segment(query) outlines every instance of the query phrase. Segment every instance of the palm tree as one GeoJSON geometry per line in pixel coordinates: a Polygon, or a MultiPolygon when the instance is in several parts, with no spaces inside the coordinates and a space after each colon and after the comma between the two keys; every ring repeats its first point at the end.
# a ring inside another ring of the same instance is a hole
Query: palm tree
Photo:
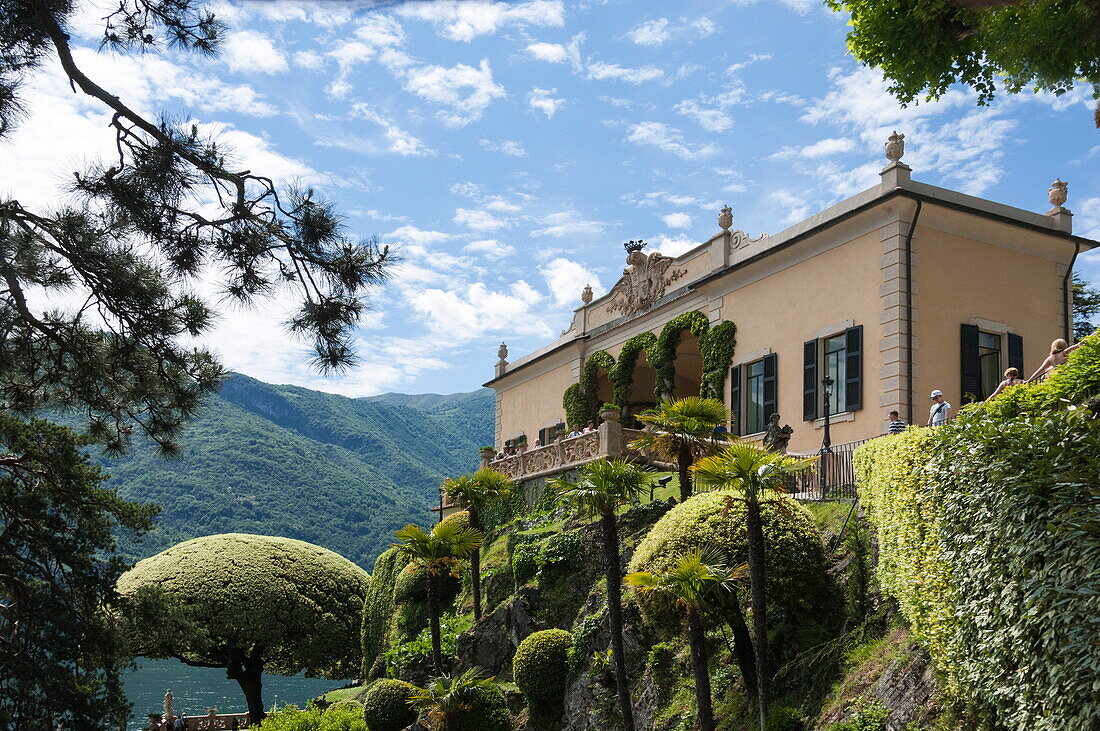
{"type": "Polygon", "coordinates": [[[436,673],[443,674],[440,629],[440,611],[437,586],[438,577],[447,572],[456,577],[460,568],[459,560],[478,550],[482,537],[479,531],[452,523],[440,522],[429,532],[418,526],[410,524],[394,533],[399,542],[392,544],[407,555],[414,566],[423,567],[426,573],[426,589],[432,645],[433,661],[436,673]]]}
{"type": "Polygon", "coordinates": [[[587,514],[600,517],[608,599],[608,612],[615,669],[617,693],[625,731],[634,731],[633,717],[627,682],[627,673],[623,643],[623,628],[621,590],[622,579],[620,550],[617,529],[617,512],[620,507],[638,500],[648,489],[653,476],[628,459],[598,460],[581,467],[576,483],[560,478],[552,483],[553,488],[587,514]]]}
{"type": "Polygon", "coordinates": [[[686,397],[675,401],[664,401],[656,408],[639,414],[635,417],[648,427],[647,432],[629,444],[632,449],[651,450],[661,457],[677,464],[680,486],[680,502],[686,501],[692,495],[692,482],[690,467],[698,458],[713,453],[716,448],[716,440],[728,438],[725,433],[716,433],[715,428],[728,422],[731,414],[720,400],[697,397],[686,397]]]}
{"type": "Polygon", "coordinates": [[[701,460],[691,468],[700,487],[739,491],[746,506],[745,514],[756,670],[756,686],[761,729],[763,730],[767,712],[767,698],[769,681],[764,552],[765,548],[760,506],[768,496],[775,497],[785,492],[784,484],[787,476],[809,468],[813,460],[800,460],[742,442],[736,442],[718,454],[701,460]]]}
{"type": "Polygon", "coordinates": [[[693,550],[683,555],[668,569],[660,573],[638,572],[624,576],[624,582],[642,594],[663,594],[674,599],[678,607],[685,610],[695,683],[698,722],[701,731],[713,731],[716,727],[713,711],[705,634],[704,613],[719,591],[732,591],[733,582],[745,573],[743,566],[731,571],[719,563],[720,555],[712,549],[707,551],[693,550]]]}
{"type": "MultiPolygon", "coordinates": [[[[512,491],[514,484],[505,474],[487,467],[483,467],[474,473],[447,480],[442,484],[443,491],[450,499],[458,501],[465,507],[469,515],[469,526],[475,530],[482,531],[481,512],[512,491]]],[[[474,620],[479,621],[481,616],[480,567],[480,549],[470,554],[472,592],[474,620]]]]}
{"type": "Polygon", "coordinates": [[[479,668],[472,668],[456,676],[444,675],[431,679],[425,688],[416,688],[408,698],[409,705],[417,711],[426,712],[429,724],[438,731],[446,731],[456,716],[470,710],[474,695],[479,687],[492,684],[493,678],[478,678],[480,672],[479,668]]]}

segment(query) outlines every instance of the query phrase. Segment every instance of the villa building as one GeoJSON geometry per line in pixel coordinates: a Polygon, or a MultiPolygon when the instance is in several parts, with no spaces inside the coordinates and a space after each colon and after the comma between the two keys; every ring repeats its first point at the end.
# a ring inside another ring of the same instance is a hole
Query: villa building
{"type": "Polygon", "coordinates": [[[503,345],[494,378],[486,384],[496,391],[496,450],[525,444],[524,463],[503,466],[515,478],[546,474],[625,447],[634,414],[666,398],[701,395],[722,399],[731,411],[730,433],[758,440],[774,412],[794,428],[789,447],[792,452],[813,452],[820,448],[827,413],[834,445],[883,434],[892,409],[909,423],[926,423],[931,390],[940,389],[953,406],[988,397],[1010,365],[1027,379],[1048,354],[1051,340],[1072,337],[1070,272],[1078,255],[1099,243],[1073,234],[1064,183],[1057,180],[1048,192],[1053,207],[1043,215],[911,180],[911,169],[901,161],[904,136],[894,135],[885,147],[889,161],[878,184],[776,234],[751,237],[733,228],[730,208],[721,210],[718,233],[678,257],[645,252],[640,241],[627,243],[627,268],[609,293],[596,299],[586,286],[570,327],[554,342],[510,363],[503,345]],[[619,411],[615,437],[603,429],[572,446],[558,439],[572,427],[601,422],[596,413],[605,402],[619,411]]]}

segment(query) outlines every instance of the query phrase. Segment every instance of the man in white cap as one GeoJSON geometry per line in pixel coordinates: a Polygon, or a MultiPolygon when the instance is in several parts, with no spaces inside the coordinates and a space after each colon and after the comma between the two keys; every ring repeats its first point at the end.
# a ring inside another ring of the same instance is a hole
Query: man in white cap
{"type": "Polygon", "coordinates": [[[930,397],[933,401],[930,410],[927,426],[938,426],[947,422],[951,415],[952,405],[945,400],[941,391],[937,389],[931,392],[930,397]]]}

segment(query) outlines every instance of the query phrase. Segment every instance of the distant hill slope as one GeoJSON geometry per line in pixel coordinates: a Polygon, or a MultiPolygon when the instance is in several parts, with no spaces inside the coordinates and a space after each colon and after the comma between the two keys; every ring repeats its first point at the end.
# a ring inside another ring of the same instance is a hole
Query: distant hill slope
{"type": "Polygon", "coordinates": [[[391,542],[393,530],[409,522],[430,522],[440,480],[477,467],[477,448],[492,441],[492,392],[478,391],[467,394],[408,396],[395,393],[373,398],[354,399],[292,386],[278,386],[233,374],[218,395],[208,400],[200,417],[184,430],[181,457],[169,461],[159,457],[149,444],[137,444],[125,458],[101,460],[111,476],[108,483],[129,499],[155,502],[163,508],[156,529],[140,543],[124,547],[135,558],[150,555],[186,538],[220,532],[237,531],[288,536],[323,545],[370,569],[375,556],[391,542]]]}

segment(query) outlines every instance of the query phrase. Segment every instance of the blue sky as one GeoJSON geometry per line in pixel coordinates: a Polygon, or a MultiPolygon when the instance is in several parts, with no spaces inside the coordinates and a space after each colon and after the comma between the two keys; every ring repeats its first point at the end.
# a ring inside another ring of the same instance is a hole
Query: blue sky
{"type": "MultiPolygon", "coordinates": [[[[123,57],[94,52],[97,8],[86,4],[75,24],[79,61],[92,77],[147,114],[165,113],[200,124],[255,172],[312,184],[339,205],[354,236],[380,236],[404,257],[360,333],[363,365],[340,378],[324,379],[307,370],[303,348],[280,329],[287,303],[275,300],[252,312],[227,311],[208,342],[231,368],[265,380],[349,394],[470,390],[489,378],[502,339],[517,357],[551,340],[568,324],[585,282],[602,293],[621,273],[624,240],[643,238],[666,253],[677,254],[715,233],[718,208],[731,204],[737,229],[774,233],[878,181],[884,140],[893,128],[905,133],[914,178],[1039,212],[1049,208],[1045,191],[1056,175],[1068,181],[1076,232],[1100,239],[1100,135],[1093,126],[1090,96],[1083,87],[1061,98],[1024,94],[979,109],[968,91],[954,89],[941,102],[900,109],[875,71],[862,68],[845,52],[846,18],[808,0],[741,2],[454,2],[378,3],[269,1],[215,4],[231,27],[218,60],[178,55],[123,57]]],[[[0,178],[0,190],[25,202],[50,202],[75,164],[111,152],[103,110],[71,92],[51,66],[34,78],[24,94],[32,113],[0,150],[0,170],[22,172],[0,178]]],[[[1081,268],[1090,279],[1100,279],[1100,258],[1085,257],[1081,268]]]]}

